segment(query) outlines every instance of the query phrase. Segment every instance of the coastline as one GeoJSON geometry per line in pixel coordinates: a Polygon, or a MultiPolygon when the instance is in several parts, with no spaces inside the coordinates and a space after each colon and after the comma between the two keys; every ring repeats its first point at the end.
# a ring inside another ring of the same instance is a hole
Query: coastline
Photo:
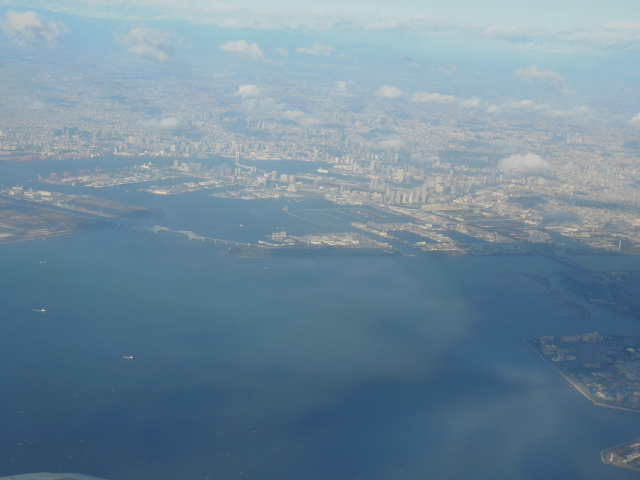
{"type": "Polygon", "coordinates": [[[631,408],[609,403],[605,403],[584,386],[585,385],[569,373],[565,372],[549,360],[546,355],[543,354],[537,346],[532,343],[536,340],[524,340],[524,343],[546,363],[562,376],[569,384],[586,398],[594,405],[619,410],[640,413],[640,408],[638,409],[631,408]]]}

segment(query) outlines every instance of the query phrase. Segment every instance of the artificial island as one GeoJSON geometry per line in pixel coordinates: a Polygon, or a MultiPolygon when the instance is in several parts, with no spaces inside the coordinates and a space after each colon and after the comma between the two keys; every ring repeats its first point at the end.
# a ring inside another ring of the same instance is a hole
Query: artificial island
{"type": "MultiPolygon", "coordinates": [[[[640,337],[588,333],[583,335],[565,336],[560,337],[546,336],[526,342],[535,352],[562,375],[572,386],[596,405],[618,409],[640,412],[640,337]]],[[[640,438],[603,451],[601,457],[604,463],[632,470],[640,471],[640,438]]]]}
{"type": "Polygon", "coordinates": [[[584,335],[564,336],[560,337],[546,336],[526,342],[530,347],[559,372],[573,386],[596,405],[640,412],[640,337],[634,337],[589,333],[584,335]]]}

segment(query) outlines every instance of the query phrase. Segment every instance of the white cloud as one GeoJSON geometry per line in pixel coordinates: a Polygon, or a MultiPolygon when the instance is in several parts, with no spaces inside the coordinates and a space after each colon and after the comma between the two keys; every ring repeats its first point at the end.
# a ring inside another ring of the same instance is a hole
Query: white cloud
{"type": "Polygon", "coordinates": [[[471,109],[479,108],[481,105],[481,100],[476,97],[465,99],[463,99],[453,95],[448,95],[436,93],[418,92],[411,96],[411,101],[417,103],[429,103],[450,104],[454,104],[464,108],[471,109]]]}
{"type": "Polygon", "coordinates": [[[221,50],[251,59],[251,60],[259,62],[265,62],[269,61],[265,57],[264,52],[260,48],[256,42],[251,44],[244,40],[238,41],[229,41],[220,47],[221,50]]]}
{"type": "Polygon", "coordinates": [[[162,62],[166,61],[175,51],[175,46],[181,42],[170,32],[160,29],[139,27],[133,29],[128,33],[117,35],[117,40],[126,46],[128,51],[140,57],[162,62]]]}
{"type": "Polygon", "coordinates": [[[295,122],[303,126],[310,126],[318,124],[319,122],[316,118],[300,110],[290,109],[286,104],[277,102],[267,96],[266,100],[271,107],[266,113],[270,114],[276,118],[295,122]]]}
{"type": "Polygon", "coordinates": [[[243,99],[242,104],[247,111],[254,115],[268,117],[295,122],[303,126],[310,126],[318,123],[317,119],[298,109],[291,109],[287,104],[278,102],[271,97],[263,96],[259,87],[255,85],[246,84],[248,85],[241,85],[235,95],[239,96],[243,99]]]}
{"type": "Polygon", "coordinates": [[[387,85],[382,85],[375,93],[377,96],[385,98],[390,98],[392,99],[401,97],[403,95],[403,91],[396,87],[387,85]]]}
{"type": "Polygon", "coordinates": [[[483,36],[496,39],[518,44],[527,44],[532,43],[541,37],[542,32],[538,29],[534,29],[522,26],[508,26],[504,27],[489,27],[482,32],[483,36]]]}
{"type": "Polygon", "coordinates": [[[550,169],[550,164],[538,155],[529,153],[524,155],[515,155],[502,159],[499,163],[499,168],[508,173],[528,173],[532,174],[537,173],[544,173],[550,169]]]}
{"type": "Polygon", "coordinates": [[[335,90],[339,92],[345,93],[349,91],[349,82],[345,81],[336,81],[335,84],[335,90]]]}
{"type": "Polygon", "coordinates": [[[302,47],[297,49],[296,52],[309,55],[324,56],[331,56],[336,50],[332,47],[320,44],[316,44],[309,47],[302,47]]]}
{"type": "Polygon", "coordinates": [[[411,101],[418,103],[455,103],[459,100],[456,96],[450,95],[445,95],[437,93],[418,92],[411,96],[411,101]]]}
{"type": "Polygon", "coordinates": [[[402,140],[398,138],[391,138],[382,141],[378,143],[378,147],[385,150],[400,150],[406,147],[406,143],[402,140]]]}
{"type": "Polygon", "coordinates": [[[50,48],[56,45],[61,34],[68,33],[68,30],[64,23],[55,21],[45,22],[42,17],[35,12],[31,11],[21,12],[11,10],[7,12],[4,20],[0,23],[0,27],[9,38],[20,46],[30,45],[34,45],[43,40],[50,48]]]}
{"type": "Polygon", "coordinates": [[[481,107],[482,103],[480,99],[476,97],[471,97],[473,98],[463,99],[459,101],[459,105],[463,107],[464,108],[472,109],[479,108],[481,107]]]}
{"type": "Polygon", "coordinates": [[[517,69],[515,73],[516,77],[520,78],[531,83],[536,80],[539,80],[554,90],[560,93],[566,93],[569,91],[564,85],[562,76],[551,70],[540,71],[536,65],[531,65],[530,67],[517,69]]]}
{"type": "Polygon", "coordinates": [[[587,105],[581,105],[566,109],[556,109],[547,104],[542,104],[536,103],[531,100],[520,100],[522,101],[509,102],[497,105],[491,105],[486,109],[486,113],[491,114],[499,114],[507,112],[516,112],[535,113],[546,116],[551,118],[562,119],[573,121],[580,121],[589,120],[595,118],[593,111],[587,105]]]}
{"type": "Polygon", "coordinates": [[[640,127],[640,113],[637,115],[628,122],[629,124],[630,125],[636,127],[640,127]]]}
{"type": "Polygon", "coordinates": [[[179,121],[179,120],[174,117],[172,117],[162,118],[159,125],[160,129],[168,130],[172,130],[177,128],[181,125],[179,121]]]}
{"type": "Polygon", "coordinates": [[[246,84],[244,85],[240,85],[237,92],[234,95],[239,96],[244,99],[252,97],[256,97],[260,95],[260,90],[258,86],[250,84],[246,84]]]}
{"type": "Polygon", "coordinates": [[[454,75],[457,71],[458,70],[458,66],[454,64],[451,64],[439,67],[439,71],[444,74],[450,76],[454,75]]]}
{"type": "Polygon", "coordinates": [[[590,108],[584,105],[580,105],[572,108],[568,110],[552,109],[547,110],[543,110],[543,113],[548,116],[554,118],[570,118],[575,119],[588,118],[592,116],[592,112],[590,108]]]}
{"type": "Polygon", "coordinates": [[[281,47],[277,48],[275,50],[276,53],[283,57],[288,57],[289,53],[290,52],[286,49],[281,47]]]}
{"type": "Polygon", "coordinates": [[[497,114],[506,111],[524,111],[528,112],[535,111],[547,110],[551,107],[545,104],[537,104],[531,100],[520,100],[522,101],[508,102],[503,104],[497,105],[490,105],[487,109],[487,113],[493,114],[497,114]]]}
{"type": "Polygon", "coordinates": [[[153,129],[172,130],[179,128],[181,125],[180,121],[174,117],[167,117],[160,119],[156,119],[144,120],[139,122],[140,126],[147,128],[153,129]]]}
{"type": "Polygon", "coordinates": [[[346,96],[351,96],[354,90],[358,89],[358,84],[352,80],[347,81],[335,81],[334,86],[333,92],[339,95],[346,96]]]}
{"type": "Polygon", "coordinates": [[[640,51],[640,31],[637,20],[637,4],[631,0],[614,0],[607,2],[591,2],[588,7],[577,9],[569,2],[556,2],[553,8],[554,16],[545,15],[547,5],[531,10],[531,15],[524,16],[525,9],[519,8],[501,9],[501,14],[496,16],[491,9],[474,4],[467,8],[453,10],[455,2],[443,2],[439,5],[430,5],[428,15],[424,14],[425,7],[418,2],[406,0],[397,3],[381,2],[371,5],[360,2],[360,9],[351,2],[330,1],[311,7],[303,3],[296,7],[291,1],[261,2],[254,0],[228,2],[203,0],[1,0],[2,5],[28,5],[33,9],[55,11],[81,17],[105,18],[129,21],[163,21],[170,19],[225,28],[268,30],[288,30],[325,32],[340,30],[344,32],[374,32],[381,31],[409,33],[452,40],[470,40],[475,43],[484,42],[488,39],[515,47],[542,52],[582,53],[633,52],[640,51]]]}
{"type": "Polygon", "coordinates": [[[535,28],[519,26],[503,27],[492,27],[484,29],[480,34],[485,37],[509,43],[519,48],[547,53],[568,55],[579,54],[601,54],[607,51],[640,51],[640,30],[635,23],[620,24],[608,24],[592,28],[568,28],[557,30],[537,27],[535,28]]]}
{"type": "Polygon", "coordinates": [[[299,122],[304,122],[305,113],[300,110],[294,110],[286,109],[281,111],[281,118],[292,121],[299,122]]]}

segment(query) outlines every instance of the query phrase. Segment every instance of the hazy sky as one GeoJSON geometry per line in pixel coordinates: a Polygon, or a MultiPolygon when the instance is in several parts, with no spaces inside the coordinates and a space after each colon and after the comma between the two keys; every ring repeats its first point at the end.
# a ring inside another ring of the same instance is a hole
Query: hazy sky
{"type": "MultiPolygon", "coordinates": [[[[629,95],[625,105],[633,110],[639,108],[636,92],[640,92],[640,0],[584,0],[578,3],[558,0],[515,1],[511,0],[386,1],[380,0],[324,0],[320,2],[301,2],[297,0],[238,0],[233,2],[204,0],[0,0],[0,48],[22,48],[47,52],[72,50],[94,56],[107,55],[137,57],[149,62],[188,62],[189,55],[198,54],[213,64],[228,59],[246,62],[246,75],[257,75],[261,67],[305,68],[314,63],[330,65],[323,71],[337,75],[342,83],[354,79],[339,69],[355,68],[367,63],[381,75],[381,84],[398,85],[400,72],[418,81],[443,79],[448,89],[436,93],[464,94],[469,107],[478,102],[473,98],[483,93],[474,86],[484,79],[488,91],[500,91],[508,83],[530,89],[532,93],[546,91],[557,97],[571,98],[578,110],[588,103],[594,86],[604,93],[629,95]]],[[[428,92],[417,101],[453,102],[450,96],[434,97],[428,92]]],[[[408,94],[395,96],[381,95],[385,98],[408,98],[408,94]]]]}
{"type": "Polygon", "coordinates": [[[12,7],[45,9],[92,16],[111,16],[125,18],[159,16],[171,16],[181,18],[198,19],[214,22],[232,18],[236,12],[242,12],[248,18],[252,12],[273,12],[283,16],[282,23],[307,22],[313,17],[318,17],[318,11],[330,15],[348,15],[355,21],[365,21],[375,15],[386,16],[389,20],[418,16],[469,23],[477,22],[489,25],[510,26],[561,27],[594,26],[609,22],[640,22],[640,8],[635,0],[583,0],[579,2],[565,2],[554,0],[523,1],[519,0],[492,0],[481,2],[474,0],[449,0],[445,1],[405,0],[390,1],[386,0],[324,0],[320,2],[307,2],[296,0],[241,0],[232,2],[205,0],[36,0],[29,1],[14,0],[3,0],[1,4],[12,7]]]}
{"type": "Polygon", "coordinates": [[[228,2],[199,0],[0,0],[0,12],[14,10],[20,12],[34,10],[46,21],[51,17],[67,15],[118,20],[140,26],[151,26],[155,23],[173,21],[230,28],[244,28],[264,31],[297,31],[314,32],[318,35],[329,32],[355,35],[370,32],[416,36],[420,38],[445,38],[454,43],[462,39],[463,43],[494,42],[496,46],[502,46],[547,54],[579,54],[616,55],[622,53],[640,54],[640,2],[633,0],[584,0],[578,3],[553,0],[524,1],[492,0],[481,2],[473,0],[423,1],[399,0],[324,0],[320,2],[303,2],[292,0],[243,0],[228,2]]]}

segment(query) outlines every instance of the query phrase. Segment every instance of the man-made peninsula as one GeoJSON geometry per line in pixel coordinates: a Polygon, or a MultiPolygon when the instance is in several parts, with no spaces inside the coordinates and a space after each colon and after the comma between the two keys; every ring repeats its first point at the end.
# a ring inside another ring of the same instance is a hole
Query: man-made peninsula
{"type": "Polygon", "coordinates": [[[582,335],[564,336],[558,337],[546,336],[525,342],[547,362],[563,375],[565,379],[581,393],[597,405],[625,410],[640,411],[640,337],[605,335],[597,333],[590,333],[582,335]]]}
{"type": "Polygon", "coordinates": [[[601,452],[602,461],[607,464],[631,470],[640,471],[640,439],[635,439],[633,441],[608,449],[601,452]]]}
{"type": "MultiPolygon", "coordinates": [[[[597,333],[589,333],[584,335],[564,336],[560,337],[548,336],[526,342],[535,352],[558,371],[574,387],[596,405],[620,409],[640,412],[640,337],[605,335],[597,333]]],[[[603,463],[633,470],[640,471],[640,438],[632,441],[600,452],[603,463]]]]}

